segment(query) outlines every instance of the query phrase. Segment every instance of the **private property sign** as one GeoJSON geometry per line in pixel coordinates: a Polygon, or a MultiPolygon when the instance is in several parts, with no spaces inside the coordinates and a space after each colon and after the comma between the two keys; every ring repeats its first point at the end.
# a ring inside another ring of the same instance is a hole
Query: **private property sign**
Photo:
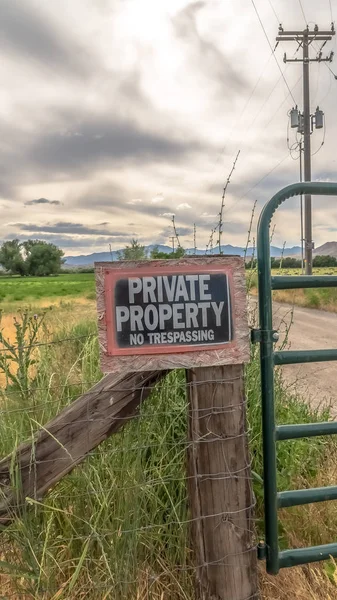
{"type": "Polygon", "coordinates": [[[130,369],[137,370],[179,367],[186,367],[245,362],[248,358],[248,329],[245,311],[245,281],[243,260],[237,257],[221,257],[184,258],[179,260],[129,261],[96,264],[96,273],[102,364],[104,372],[118,371],[119,366],[128,364],[130,369]]]}
{"type": "Polygon", "coordinates": [[[231,305],[227,273],[192,273],[180,272],[176,268],[174,274],[150,274],[146,268],[144,272],[119,272],[117,280],[112,273],[113,286],[108,284],[107,291],[114,306],[112,313],[111,344],[112,354],[125,354],[126,349],[142,353],[151,353],[160,347],[162,351],[171,352],[182,346],[184,351],[186,345],[190,351],[202,345],[216,345],[229,342],[232,336],[231,305]],[[113,287],[115,293],[110,294],[113,287]]]}

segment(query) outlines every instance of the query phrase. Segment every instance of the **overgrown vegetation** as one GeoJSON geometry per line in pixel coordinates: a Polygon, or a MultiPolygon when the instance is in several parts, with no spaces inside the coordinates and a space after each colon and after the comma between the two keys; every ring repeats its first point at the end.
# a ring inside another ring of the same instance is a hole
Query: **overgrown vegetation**
{"type": "MultiPolygon", "coordinates": [[[[59,483],[42,502],[32,502],[10,528],[1,534],[1,543],[0,581],[3,594],[17,592],[31,599],[65,599],[79,598],[123,600],[190,600],[194,599],[193,582],[193,558],[189,549],[185,467],[187,432],[185,381],[183,371],[174,371],[160,384],[143,406],[139,417],[99,447],[85,463],[59,483]]],[[[64,325],[51,337],[48,331],[40,331],[40,341],[46,339],[57,343],[38,347],[36,355],[28,360],[29,373],[28,394],[11,379],[1,397],[0,456],[8,455],[19,442],[32,436],[35,431],[101,377],[98,360],[98,347],[95,321],[85,321],[71,327],[64,325]]],[[[282,442],[278,458],[279,488],[283,489],[314,484],[321,475],[321,466],[336,451],[330,440],[314,439],[282,442]]],[[[253,461],[259,535],[262,535],[262,466],[259,369],[257,351],[254,347],[251,364],[247,368],[246,379],[251,450],[253,461]]],[[[282,545],[316,543],[336,529],[337,521],[333,512],[320,513],[319,527],[315,527],[315,513],[310,515],[310,528],[305,509],[297,511],[295,521],[285,516],[280,534],[282,545]]],[[[326,417],[286,390],[279,372],[276,378],[276,397],[279,423],[313,422],[326,417]]],[[[26,315],[13,346],[21,344],[24,333],[28,347],[33,331],[26,327],[28,321],[37,322],[33,315],[26,315]]],[[[328,563],[325,590],[337,591],[333,584],[334,566],[328,563]]],[[[267,578],[264,584],[268,599],[288,597],[274,594],[267,578]]],[[[323,582],[325,571],[321,569],[319,574],[323,582]]]]}

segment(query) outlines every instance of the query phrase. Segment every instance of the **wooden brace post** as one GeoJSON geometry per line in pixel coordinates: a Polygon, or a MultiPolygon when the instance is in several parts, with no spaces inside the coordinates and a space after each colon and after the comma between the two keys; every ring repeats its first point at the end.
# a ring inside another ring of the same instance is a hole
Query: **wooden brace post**
{"type": "Polygon", "coordinates": [[[36,433],[34,440],[23,443],[10,455],[0,461],[0,525],[5,526],[11,523],[20,510],[20,506],[24,506],[26,497],[41,500],[45,493],[77,465],[84,460],[86,455],[112,434],[117,432],[122,426],[136,414],[141,403],[150,393],[153,386],[166,375],[166,371],[151,371],[139,373],[108,374],[91,389],[80,397],[36,433]],[[11,473],[16,472],[18,481],[12,481],[11,473]]]}

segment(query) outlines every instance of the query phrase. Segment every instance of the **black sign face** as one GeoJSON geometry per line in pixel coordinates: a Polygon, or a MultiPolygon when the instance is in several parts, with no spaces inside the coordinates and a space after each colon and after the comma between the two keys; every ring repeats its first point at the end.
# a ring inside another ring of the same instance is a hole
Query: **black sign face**
{"type": "Polygon", "coordinates": [[[166,353],[172,346],[172,351],[180,351],[178,347],[186,347],[182,351],[192,350],[194,346],[216,346],[228,343],[233,340],[233,326],[229,280],[226,273],[194,273],[182,274],[123,276],[115,281],[113,297],[114,325],[114,345],[118,350],[131,349],[151,353],[159,352],[166,348],[166,353]]]}

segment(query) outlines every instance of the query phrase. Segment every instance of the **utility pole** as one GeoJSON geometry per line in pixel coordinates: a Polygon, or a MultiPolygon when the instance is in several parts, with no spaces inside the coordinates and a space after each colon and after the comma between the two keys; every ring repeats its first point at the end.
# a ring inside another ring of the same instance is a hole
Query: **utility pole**
{"type": "Polygon", "coordinates": [[[170,239],[172,243],[172,252],[174,255],[175,249],[175,236],[171,236],[173,237],[170,237],[170,239]]]}
{"type": "MultiPolygon", "coordinates": [[[[303,196],[301,193],[300,200],[300,222],[301,250],[301,273],[303,276],[304,272],[304,245],[303,218],[303,196]]],[[[301,183],[303,179],[302,168],[302,159],[303,147],[302,140],[300,140],[299,145],[299,149],[300,155],[299,154],[300,165],[300,181],[301,183]]]]}
{"type": "MultiPolygon", "coordinates": [[[[296,58],[288,59],[285,52],[283,62],[302,62],[303,66],[303,113],[300,113],[296,107],[291,110],[291,127],[297,127],[298,131],[303,137],[304,171],[304,181],[311,181],[311,135],[313,131],[313,123],[317,129],[323,128],[323,112],[317,108],[314,116],[310,112],[310,95],[309,72],[310,62],[332,62],[334,52],[322,59],[322,50],[326,43],[331,40],[335,32],[334,26],[332,22],[330,30],[322,30],[321,32],[316,24],[311,31],[308,26],[303,31],[285,31],[280,24],[276,42],[296,41],[298,45],[298,51],[301,47],[303,51],[303,58],[296,58]],[[312,43],[317,41],[322,43],[315,58],[310,58],[309,53],[309,48],[312,43]]],[[[304,230],[305,252],[305,270],[308,275],[312,275],[312,256],[314,244],[312,238],[312,206],[311,195],[306,194],[304,198],[304,230]]]]}

